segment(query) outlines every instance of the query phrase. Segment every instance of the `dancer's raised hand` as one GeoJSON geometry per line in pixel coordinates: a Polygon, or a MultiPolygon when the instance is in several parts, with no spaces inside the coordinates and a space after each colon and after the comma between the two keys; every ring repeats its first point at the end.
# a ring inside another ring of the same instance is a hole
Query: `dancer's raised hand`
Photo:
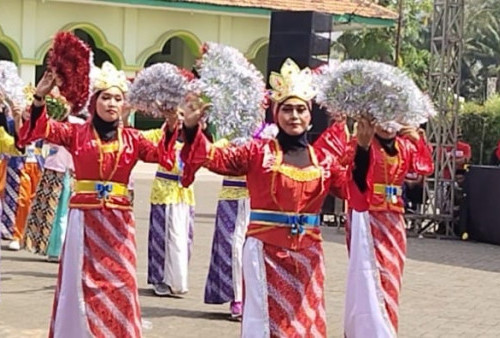
{"type": "Polygon", "coordinates": [[[35,94],[35,98],[41,98],[41,100],[37,99],[34,100],[35,107],[36,106],[42,106],[44,103],[44,99],[47,94],[49,94],[56,84],[56,78],[55,74],[51,71],[46,71],[43,76],[41,80],[39,82],[36,88],[35,94]]]}
{"type": "Polygon", "coordinates": [[[406,137],[412,141],[415,142],[419,141],[422,132],[423,132],[425,136],[425,132],[422,131],[424,130],[418,130],[417,128],[410,126],[404,126],[400,129],[399,134],[401,136],[402,136],[406,137]]]}
{"type": "Polygon", "coordinates": [[[368,149],[371,143],[373,137],[375,133],[375,124],[371,121],[366,118],[362,117],[357,122],[357,131],[356,129],[357,144],[361,147],[365,149],[368,149]]]}
{"type": "Polygon", "coordinates": [[[186,97],[185,102],[181,106],[181,108],[184,113],[184,125],[188,128],[192,128],[196,126],[204,116],[205,111],[212,105],[208,103],[204,103],[202,99],[197,95],[193,93],[189,93],[186,97]]]}

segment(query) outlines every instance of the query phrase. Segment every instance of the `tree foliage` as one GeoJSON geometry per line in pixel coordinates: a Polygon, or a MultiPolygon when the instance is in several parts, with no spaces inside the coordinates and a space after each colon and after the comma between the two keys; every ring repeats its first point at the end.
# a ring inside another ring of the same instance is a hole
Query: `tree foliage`
{"type": "Polygon", "coordinates": [[[469,99],[472,99],[483,102],[486,96],[486,85],[488,77],[497,77],[496,91],[500,93],[500,1],[496,0],[479,0],[472,2],[466,2],[466,6],[464,36],[465,42],[462,75],[463,80],[462,85],[462,95],[469,99]]]}
{"type": "MultiPolygon", "coordinates": [[[[428,66],[430,54],[429,49],[429,33],[428,24],[432,11],[432,0],[404,0],[404,5],[401,41],[401,53],[397,62],[398,66],[406,70],[411,77],[416,81],[420,88],[425,90],[427,86],[427,80],[428,66]]],[[[387,27],[383,28],[367,28],[360,31],[346,32],[334,43],[333,50],[337,55],[344,59],[368,59],[393,64],[395,63],[396,45],[396,35],[397,27],[387,27]]],[[[378,2],[382,5],[392,9],[398,11],[398,0],[385,0],[378,2]]]]}
{"type": "Polygon", "coordinates": [[[483,105],[472,101],[465,103],[459,116],[459,124],[463,134],[463,138],[471,145],[472,151],[472,162],[476,164],[487,164],[491,154],[495,148],[500,138],[500,96],[496,95],[488,99],[483,105]]]}

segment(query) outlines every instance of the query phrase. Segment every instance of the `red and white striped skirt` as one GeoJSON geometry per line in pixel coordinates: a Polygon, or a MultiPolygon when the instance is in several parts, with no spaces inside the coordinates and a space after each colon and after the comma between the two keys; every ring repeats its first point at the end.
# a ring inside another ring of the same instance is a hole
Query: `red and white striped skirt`
{"type": "Polygon", "coordinates": [[[326,337],[326,320],[324,296],[324,282],[325,274],[323,250],[320,242],[307,248],[297,251],[290,250],[264,243],[257,239],[251,237],[246,240],[243,251],[243,272],[244,288],[242,330],[242,337],[326,337]]]}
{"type": "Polygon", "coordinates": [[[136,277],[136,260],[135,225],[132,212],[112,209],[84,210],[72,209],[70,211],[66,241],[64,245],[55,296],[49,337],[140,337],[141,333],[141,320],[136,277]]]}
{"type": "Polygon", "coordinates": [[[348,244],[350,248],[350,252],[346,296],[345,323],[345,333],[347,338],[354,338],[371,336],[381,338],[397,337],[398,321],[399,298],[406,253],[406,243],[405,222],[402,214],[391,212],[361,212],[352,211],[351,222],[348,234],[348,244]]]}

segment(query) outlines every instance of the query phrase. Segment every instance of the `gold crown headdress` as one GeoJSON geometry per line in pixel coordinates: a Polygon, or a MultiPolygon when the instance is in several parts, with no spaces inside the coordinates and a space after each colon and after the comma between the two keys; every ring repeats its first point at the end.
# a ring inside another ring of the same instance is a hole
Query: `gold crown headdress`
{"type": "Polygon", "coordinates": [[[128,90],[128,83],[127,78],[124,72],[116,69],[114,65],[107,61],[105,61],[101,68],[95,67],[92,69],[91,74],[93,92],[104,90],[108,89],[112,87],[117,87],[125,94],[128,90]]]}
{"type": "Polygon", "coordinates": [[[296,97],[305,101],[312,100],[316,95],[317,91],[313,83],[313,77],[310,68],[304,68],[301,71],[299,67],[291,58],[286,59],[281,68],[280,73],[272,72],[270,76],[269,82],[272,89],[271,92],[271,99],[276,102],[280,103],[290,97],[296,97]]]}

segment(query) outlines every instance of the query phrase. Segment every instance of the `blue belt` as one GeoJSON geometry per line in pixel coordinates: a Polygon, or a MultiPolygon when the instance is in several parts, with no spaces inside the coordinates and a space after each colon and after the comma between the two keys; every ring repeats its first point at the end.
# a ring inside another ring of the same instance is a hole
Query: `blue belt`
{"type": "Polygon", "coordinates": [[[247,186],[245,181],[237,181],[227,180],[223,180],[223,186],[228,187],[237,187],[246,188],[247,186]]]}
{"type": "Polygon", "coordinates": [[[180,176],[178,175],[165,173],[161,172],[157,172],[156,174],[156,178],[157,177],[169,180],[176,181],[180,181],[180,176]]]}
{"type": "Polygon", "coordinates": [[[289,226],[291,227],[291,233],[294,235],[299,234],[303,234],[305,230],[304,226],[309,226],[316,227],[320,225],[320,216],[317,214],[292,214],[268,212],[251,211],[250,217],[250,221],[259,222],[265,222],[272,223],[289,226]]]}

